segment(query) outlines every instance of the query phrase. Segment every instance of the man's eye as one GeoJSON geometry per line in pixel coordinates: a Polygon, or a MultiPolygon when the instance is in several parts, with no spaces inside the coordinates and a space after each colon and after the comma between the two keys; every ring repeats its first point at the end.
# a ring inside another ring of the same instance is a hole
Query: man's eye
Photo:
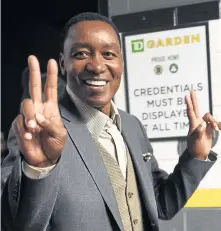
{"type": "Polygon", "coordinates": [[[85,51],[78,51],[80,52],[76,52],[71,55],[73,57],[79,59],[83,59],[88,57],[89,56],[90,56],[89,52],[85,51]]]}
{"type": "Polygon", "coordinates": [[[117,56],[112,52],[104,52],[103,55],[105,58],[111,59],[117,56]]]}

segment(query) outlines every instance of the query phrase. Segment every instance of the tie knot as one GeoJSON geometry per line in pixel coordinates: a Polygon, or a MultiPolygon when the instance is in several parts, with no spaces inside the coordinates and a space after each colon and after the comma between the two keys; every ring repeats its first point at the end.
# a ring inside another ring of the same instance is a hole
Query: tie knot
{"type": "Polygon", "coordinates": [[[115,138],[115,136],[120,134],[120,133],[117,127],[113,122],[114,121],[108,121],[106,125],[106,129],[107,133],[108,133],[113,137],[114,136],[115,138]]]}

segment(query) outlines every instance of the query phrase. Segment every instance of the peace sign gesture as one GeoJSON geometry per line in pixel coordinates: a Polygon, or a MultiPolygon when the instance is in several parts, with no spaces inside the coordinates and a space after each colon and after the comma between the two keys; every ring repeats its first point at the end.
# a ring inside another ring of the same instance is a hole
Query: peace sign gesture
{"type": "Polygon", "coordinates": [[[219,130],[220,125],[213,117],[210,113],[207,113],[201,118],[199,110],[195,91],[191,91],[190,93],[190,97],[188,96],[185,98],[187,106],[187,113],[189,120],[189,133],[187,139],[187,148],[189,152],[197,158],[202,160],[206,159],[211,149],[212,145],[212,135],[214,130],[219,130]]]}
{"type": "Polygon", "coordinates": [[[21,152],[24,156],[25,161],[32,166],[41,167],[46,167],[55,164],[63,151],[67,136],[67,132],[63,125],[58,106],[57,81],[58,83],[58,69],[56,61],[52,59],[48,61],[47,74],[47,80],[44,88],[44,92],[46,100],[42,102],[42,93],[41,74],[38,59],[34,56],[29,56],[28,61],[30,76],[29,89],[31,98],[23,100],[21,110],[22,108],[22,114],[18,115],[16,119],[16,127],[15,125],[16,134],[21,152]]]}

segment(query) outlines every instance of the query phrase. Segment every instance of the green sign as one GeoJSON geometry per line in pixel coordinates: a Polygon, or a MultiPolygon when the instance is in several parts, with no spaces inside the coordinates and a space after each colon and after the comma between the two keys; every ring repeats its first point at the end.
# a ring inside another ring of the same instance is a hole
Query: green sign
{"type": "Polygon", "coordinates": [[[140,40],[132,40],[131,43],[132,53],[141,52],[145,51],[144,50],[144,40],[142,39],[138,39],[140,40]]]}

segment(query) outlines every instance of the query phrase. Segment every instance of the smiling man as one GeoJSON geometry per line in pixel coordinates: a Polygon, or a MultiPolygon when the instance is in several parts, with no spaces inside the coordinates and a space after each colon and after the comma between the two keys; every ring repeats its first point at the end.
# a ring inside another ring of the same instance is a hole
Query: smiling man
{"type": "Polygon", "coordinates": [[[115,94],[119,87],[122,73],[123,71],[123,61],[120,44],[120,39],[115,28],[104,20],[100,21],[98,20],[90,21],[86,20],[76,24],[70,28],[69,27],[74,21],[70,20],[66,27],[65,39],[63,49],[63,54],[61,54],[61,69],[64,75],[66,71],[68,88],[75,93],[78,98],[89,105],[101,111],[109,116],[111,105],[111,100],[115,94]]]}
{"type": "Polygon", "coordinates": [[[189,133],[187,139],[188,147],[181,157],[172,174],[168,176],[163,170],[159,169],[157,162],[153,154],[153,150],[143,127],[137,118],[117,109],[112,99],[119,87],[123,69],[123,62],[119,34],[113,23],[103,16],[93,13],[83,13],[72,18],[66,25],[64,29],[60,62],[61,71],[67,78],[66,93],[58,104],[57,80],[58,70],[55,60],[49,60],[48,64],[47,79],[44,92],[45,100],[42,100],[42,90],[39,63],[35,56],[30,56],[28,60],[30,72],[30,99],[25,99],[22,103],[22,114],[18,115],[12,126],[8,142],[9,154],[3,163],[2,174],[3,189],[2,200],[2,223],[5,230],[40,231],[71,231],[159,231],[158,218],[170,219],[184,206],[216,159],[216,154],[211,151],[213,129],[217,129],[217,123],[209,112],[201,119],[195,93],[191,92],[190,96],[186,97],[187,110],[190,124],[189,133]]]}

